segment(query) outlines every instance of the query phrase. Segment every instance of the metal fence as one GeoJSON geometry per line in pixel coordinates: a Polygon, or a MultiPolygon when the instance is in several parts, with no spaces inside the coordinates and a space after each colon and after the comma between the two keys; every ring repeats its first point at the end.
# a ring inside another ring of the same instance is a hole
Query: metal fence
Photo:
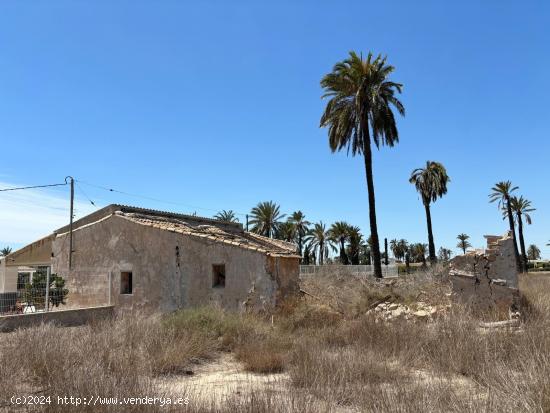
{"type": "Polygon", "coordinates": [[[51,274],[50,267],[38,267],[33,269],[29,268],[17,273],[17,282],[16,291],[0,293],[0,315],[21,314],[41,312],[46,312],[64,303],[68,292],[64,284],[64,280],[60,277],[51,274]]]}
{"type": "MultiPolygon", "coordinates": [[[[334,265],[331,264],[327,265],[300,265],[300,276],[319,275],[342,274],[348,274],[353,276],[368,277],[373,275],[374,269],[373,265],[334,265]]],[[[389,265],[382,265],[382,274],[384,278],[398,277],[398,266],[394,264],[389,265]]]]}

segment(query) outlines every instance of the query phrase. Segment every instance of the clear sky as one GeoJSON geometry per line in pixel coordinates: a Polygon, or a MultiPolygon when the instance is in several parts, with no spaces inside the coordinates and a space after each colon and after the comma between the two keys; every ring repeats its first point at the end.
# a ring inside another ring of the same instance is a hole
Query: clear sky
{"type": "MultiPolygon", "coordinates": [[[[408,178],[411,170],[433,160],[444,163],[452,180],[447,196],[433,204],[432,213],[436,245],[455,248],[457,233],[471,234],[473,246],[483,246],[483,234],[505,232],[506,226],[494,204],[488,204],[488,194],[494,182],[510,179],[534,205],[533,224],[526,229],[526,244],[536,243],[550,259],[550,193],[548,189],[550,58],[550,7],[545,1],[383,1],[229,1],[69,1],[5,1],[0,4],[0,186],[62,182],[67,174],[85,182],[166,201],[160,202],[109,192],[82,184],[77,189],[77,213],[81,215],[94,209],[86,197],[100,206],[115,202],[209,216],[223,208],[245,213],[259,201],[274,200],[288,213],[301,209],[311,221],[345,220],[361,227],[368,235],[368,204],[362,159],[329,152],[326,130],[318,128],[323,106],[319,79],[351,50],[386,54],[396,70],[392,79],[404,84],[403,100],[408,114],[398,122],[401,140],[396,148],[383,148],[373,156],[380,238],[405,238],[412,242],[427,242],[424,209],[408,178]]],[[[64,188],[0,194],[0,244],[18,246],[42,236],[66,222],[68,190],[64,188]]]]}

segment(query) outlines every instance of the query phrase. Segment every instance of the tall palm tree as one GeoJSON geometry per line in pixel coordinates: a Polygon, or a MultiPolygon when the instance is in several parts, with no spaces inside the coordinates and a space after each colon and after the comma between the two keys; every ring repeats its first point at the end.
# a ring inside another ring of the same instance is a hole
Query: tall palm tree
{"type": "Polygon", "coordinates": [[[309,226],[311,223],[305,219],[305,215],[300,211],[294,211],[288,219],[288,222],[292,223],[294,227],[297,236],[298,246],[298,252],[300,256],[302,256],[303,240],[308,231],[309,226]]]}
{"type": "Polygon", "coordinates": [[[412,171],[409,182],[413,184],[420,195],[425,208],[428,233],[429,259],[433,264],[437,260],[433,235],[431,218],[430,203],[435,201],[447,193],[447,185],[450,180],[445,168],[441,163],[427,160],[425,168],[418,168],[412,171]]]}
{"type": "Polygon", "coordinates": [[[345,243],[349,240],[349,235],[350,225],[343,221],[339,221],[332,224],[329,230],[330,237],[334,242],[339,243],[340,253],[340,260],[341,264],[345,265],[349,265],[349,260],[345,248],[345,243]]]}
{"type": "Polygon", "coordinates": [[[498,201],[498,208],[506,210],[509,223],[509,229],[512,235],[517,270],[522,272],[522,267],[519,255],[517,242],[515,234],[515,228],[510,198],[512,197],[512,193],[519,188],[512,185],[511,181],[500,181],[492,189],[491,187],[492,192],[489,196],[489,202],[494,202],[498,201]]]}
{"type": "Polygon", "coordinates": [[[329,248],[335,249],[334,248],[330,237],[330,233],[327,231],[326,226],[321,220],[319,223],[315,223],[313,228],[310,231],[306,238],[313,250],[318,249],[318,259],[319,265],[323,265],[325,260],[328,256],[329,248]]]}
{"type": "MultiPolygon", "coordinates": [[[[521,253],[521,262],[522,270],[526,273],[528,262],[525,246],[523,230],[523,217],[525,217],[525,222],[530,226],[532,222],[530,212],[536,211],[534,207],[533,209],[531,203],[532,202],[522,197],[512,196],[510,199],[510,203],[511,209],[518,226],[518,234],[520,243],[521,253]]],[[[504,209],[503,212],[504,218],[506,218],[508,213],[508,209],[504,209]]]]}
{"type": "Polygon", "coordinates": [[[349,259],[352,265],[360,265],[360,255],[362,244],[363,238],[359,227],[355,226],[349,226],[348,230],[349,250],[349,259]]]}
{"type": "Polygon", "coordinates": [[[532,244],[528,247],[527,252],[527,256],[529,260],[536,260],[540,259],[541,255],[541,251],[540,250],[536,245],[532,244]]]}
{"type": "Polygon", "coordinates": [[[214,218],[221,221],[236,223],[240,220],[236,217],[236,213],[232,210],[222,210],[215,215],[214,218]]]}
{"type": "Polygon", "coordinates": [[[9,255],[12,251],[12,248],[8,246],[3,248],[0,251],[0,256],[5,256],[9,255]]]}
{"type": "Polygon", "coordinates": [[[345,148],[354,155],[363,155],[368,189],[370,231],[372,240],[372,253],[374,260],[374,277],[382,278],[381,258],[376,217],[374,181],[373,175],[371,138],[377,148],[381,145],[394,146],[399,140],[393,108],[401,115],[405,114],[404,106],[396,97],[396,93],[401,93],[402,85],[389,80],[390,74],[394,71],[394,67],[386,63],[386,58],[378,55],[375,59],[371,53],[365,58],[351,51],[348,58],[336,64],[331,72],[324,76],[321,81],[324,92],[323,98],[330,98],[320,121],[320,127],[328,127],[329,145],[332,152],[339,151],[345,148]]]}
{"type": "Polygon", "coordinates": [[[281,214],[279,205],[271,201],[257,203],[259,204],[251,210],[251,218],[249,222],[252,226],[252,231],[267,237],[272,237],[276,233],[281,221],[285,215],[281,214]]]}
{"type": "Polygon", "coordinates": [[[465,253],[466,255],[466,249],[472,247],[472,246],[468,240],[470,237],[466,234],[462,233],[458,235],[457,238],[459,241],[456,247],[462,249],[464,255],[465,253]]]}

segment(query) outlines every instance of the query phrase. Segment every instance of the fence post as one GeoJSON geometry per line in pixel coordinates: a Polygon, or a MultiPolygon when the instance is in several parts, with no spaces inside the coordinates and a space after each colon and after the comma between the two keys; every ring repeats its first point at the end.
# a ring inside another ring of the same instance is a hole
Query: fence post
{"type": "Polygon", "coordinates": [[[48,312],[49,310],[49,291],[50,283],[51,267],[49,266],[47,267],[46,282],[45,301],[45,312],[48,312]]]}
{"type": "Polygon", "coordinates": [[[112,271],[109,271],[108,278],[108,295],[109,293],[108,300],[108,304],[110,307],[111,303],[112,287],[112,271]]]}

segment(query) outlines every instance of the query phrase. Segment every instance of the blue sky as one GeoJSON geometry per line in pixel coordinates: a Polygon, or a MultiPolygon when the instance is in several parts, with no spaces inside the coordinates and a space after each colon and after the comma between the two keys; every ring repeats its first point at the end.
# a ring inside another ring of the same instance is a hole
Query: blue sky
{"type": "MultiPolygon", "coordinates": [[[[502,233],[507,229],[494,204],[487,203],[490,187],[499,180],[511,179],[537,209],[526,232],[526,243],[536,243],[550,258],[550,230],[547,161],[550,152],[547,97],[550,89],[549,6],[543,2],[479,1],[446,2],[284,1],[271,2],[172,1],[92,1],[2,2],[0,3],[0,137],[2,143],[1,186],[62,182],[66,175],[94,184],[172,202],[160,202],[108,192],[82,184],[77,190],[77,210],[81,215],[93,209],[86,197],[101,206],[113,202],[209,215],[223,208],[245,213],[259,201],[275,200],[285,212],[301,209],[311,221],[345,220],[368,231],[367,196],[362,159],[329,152],[326,130],[318,128],[323,106],[319,79],[351,50],[386,54],[396,69],[393,79],[404,84],[405,118],[399,119],[400,145],[375,151],[374,162],[379,231],[380,238],[405,238],[413,242],[427,242],[424,208],[408,179],[411,170],[431,159],[445,164],[452,179],[447,195],[432,206],[436,246],[455,247],[458,232],[470,233],[474,246],[483,246],[483,234],[502,233]]],[[[59,226],[66,215],[67,188],[0,195],[0,244],[22,245],[59,226]]]]}

